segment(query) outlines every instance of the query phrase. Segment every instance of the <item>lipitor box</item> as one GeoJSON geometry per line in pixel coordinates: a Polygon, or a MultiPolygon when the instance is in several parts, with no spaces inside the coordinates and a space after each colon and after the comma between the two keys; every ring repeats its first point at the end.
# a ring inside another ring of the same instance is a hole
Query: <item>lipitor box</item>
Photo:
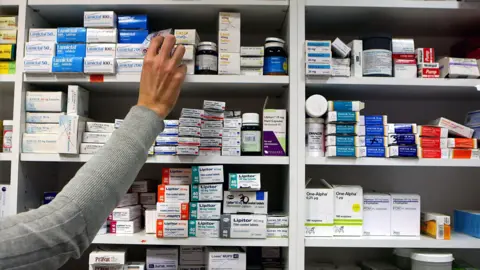
{"type": "Polygon", "coordinates": [[[229,190],[234,191],[256,191],[261,189],[261,186],[260,173],[229,173],[229,190]]]}
{"type": "Polygon", "coordinates": [[[231,75],[239,75],[240,73],[240,54],[238,53],[221,53],[219,54],[218,65],[218,74],[231,75]]]}
{"type": "Polygon", "coordinates": [[[54,56],[61,57],[85,57],[86,55],[86,44],[71,44],[66,43],[62,44],[57,44],[56,47],[56,55],[54,56]]]}
{"type": "Polygon", "coordinates": [[[86,131],[88,132],[107,133],[112,133],[115,131],[114,124],[114,123],[93,122],[87,122],[86,125],[86,131]]]}
{"type": "Polygon", "coordinates": [[[234,247],[207,247],[206,252],[206,265],[208,270],[221,269],[246,270],[247,261],[245,249],[234,247]]]}
{"type": "Polygon", "coordinates": [[[195,184],[221,183],[225,182],[224,181],[224,174],[223,165],[214,165],[212,166],[192,166],[192,183],[195,184]]]}
{"type": "Polygon", "coordinates": [[[53,59],[54,58],[48,57],[49,58],[41,57],[24,57],[24,72],[27,73],[36,73],[41,74],[48,73],[52,73],[53,59]]]}
{"type": "Polygon", "coordinates": [[[181,265],[204,265],[205,263],[205,248],[203,247],[191,246],[180,246],[180,259],[179,261],[181,265]]]}
{"type": "Polygon", "coordinates": [[[92,251],[89,255],[89,264],[92,265],[103,265],[107,266],[112,265],[112,266],[117,265],[124,265],[126,261],[126,251],[114,251],[94,250],[96,251],[92,251]]]}
{"type": "Polygon", "coordinates": [[[247,238],[245,239],[258,238],[262,239],[266,238],[266,215],[250,215],[228,214],[223,214],[221,218],[220,231],[221,229],[221,238],[247,238]]]}
{"type": "Polygon", "coordinates": [[[392,199],[391,222],[391,236],[420,236],[420,227],[421,205],[420,196],[416,194],[399,194],[394,193],[390,194],[392,199]]]}
{"type": "Polygon", "coordinates": [[[189,237],[204,238],[218,238],[220,233],[220,221],[218,220],[190,220],[189,223],[189,237]]]}
{"type": "Polygon", "coordinates": [[[164,247],[166,248],[147,249],[146,254],[146,263],[150,269],[158,269],[173,270],[177,270],[178,264],[178,260],[179,252],[177,247],[170,248],[164,247]]]}
{"type": "Polygon", "coordinates": [[[89,92],[83,88],[79,86],[75,85],[68,85],[67,104],[67,115],[77,115],[85,117],[88,117],[89,111],[89,92]]]}
{"type": "Polygon", "coordinates": [[[191,201],[221,201],[223,198],[223,184],[199,184],[197,185],[192,185],[191,196],[191,201]]]}
{"type": "Polygon", "coordinates": [[[363,233],[364,236],[390,236],[390,226],[391,204],[391,197],[389,194],[375,193],[365,193],[363,197],[364,216],[363,233]]]}
{"type": "Polygon", "coordinates": [[[36,41],[57,42],[57,29],[55,28],[30,28],[29,33],[29,41],[36,41]]]}
{"type": "Polygon", "coordinates": [[[361,186],[334,185],[335,199],[335,207],[334,230],[334,236],[363,236],[363,190],[361,186]]]}
{"type": "Polygon", "coordinates": [[[268,192],[266,191],[235,192],[231,191],[224,191],[223,209],[223,213],[230,214],[241,213],[264,214],[268,214],[268,192]]]}
{"type": "Polygon", "coordinates": [[[91,57],[85,57],[84,62],[84,72],[88,74],[111,74],[115,73],[116,63],[115,58],[111,58],[91,57]]]}
{"type": "Polygon", "coordinates": [[[159,185],[158,188],[158,192],[157,194],[158,198],[158,202],[187,202],[187,204],[190,200],[190,186],[188,185],[159,185]]]}
{"type": "Polygon", "coordinates": [[[472,138],[474,130],[470,128],[450,120],[443,117],[433,120],[431,124],[437,126],[445,128],[447,128],[450,134],[466,138],[472,138]]]}
{"type": "Polygon", "coordinates": [[[190,219],[193,220],[216,220],[220,219],[221,215],[221,203],[219,202],[190,202],[190,219]]]}
{"type": "Polygon", "coordinates": [[[196,30],[194,29],[175,29],[174,34],[174,35],[176,39],[176,44],[192,45],[196,45],[200,42],[200,38],[196,30]]]}
{"type": "Polygon", "coordinates": [[[86,45],[86,57],[98,57],[115,58],[116,54],[116,44],[108,43],[90,43],[86,45]]]}
{"type": "Polygon", "coordinates": [[[119,207],[124,207],[133,205],[137,205],[139,202],[139,194],[137,193],[126,193],[122,198],[117,205],[117,209],[119,207]]]}
{"type": "Polygon", "coordinates": [[[58,134],[59,132],[59,124],[36,123],[26,123],[25,126],[25,132],[29,134],[58,134]]]}
{"type": "Polygon", "coordinates": [[[189,218],[189,204],[188,202],[185,202],[181,203],[157,203],[157,219],[170,220],[188,220],[189,218]]]}
{"type": "Polygon", "coordinates": [[[305,190],[305,237],[333,236],[333,230],[335,210],[334,202],[335,200],[334,191],[333,187],[324,180],[320,180],[319,186],[313,186],[313,182],[311,187],[307,186],[305,190]]]}
{"type": "Polygon", "coordinates": [[[141,226],[141,218],[140,216],[135,219],[130,221],[110,221],[109,232],[109,233],[114,234],[133,234],[138,232],[142,229],[141,226]]]}
{"type": "Polygon", "coordinates": [[[96,143],[105,144],[110,138],[112,134],[113,133],[101,133],[89,132],[85,132],[83,133],[82,142],[89,143],[96,143]]]}
{"type": "Polygon", "coordinates": [[[85,124],[90,119],[75,115],[62,115],[59,122],[60,130],[58,137],[57,147],[58,153],[69,154],[79,154],[80,143],[82,142],[82,138],[85,128],[85,124]]]}
{"type": "Polygon", "coordinates": [[[116,28],[87,28],[86,35],[86,43],[117,43],[118,41],[118,32],[116,28]]]}
{"type": "Polygon", "coordinates": [[[264,109],[263,114],[263,152],[264,156],[286,156],[287,152],[286,145],[286,130],[287,114],[286,110],[272,109],[264,109]]]}
{"type": "Polygon", "coordinates": [[[140,204],[145,205],[151,205],[156,203],[157,199],[156,193],[140,193],[140,204]]]}
{"type": "MultiPolygon", "coordinates": [[[[188,236],[188,220],[165,220],[157,219],[157,227],[156,234],[157,238],[187,238],[188,236]]],[[[160,268],[163,269],[165,268],[160,268]]]]}
{"type": "Polygon", "coordinates": [[[137,74],[141,73],[143,66],[143,59],[118,59],[117,57],[116,62],[117,67],[116,67],[118,75],[119,74],[137,74]]]}
{"type": "Polygon", "coordinates": [[[142,44],[128,43],[118,43],[116,49],[116,58],[131,59],[142,59],[142,62],[144,57],[142,50],[143,50],[142,44]]]}
{"type": "Polygon", "coordinates": [[[58,153],[57,149],[57,145],[58,135],[56,134],[23,134],[22,153],[58,153]]]}
{"type": "MultiPolygon", "coordinates": [[[[44,57],[51,57],[55,56],[56,52],[56,43],[54,42],[35,42],[31,41],[26,43],[25,48],[25,56],[44,57]]],[[[4,46],[8,46],[6,45],[1,45],[4,46]]]]}
{"type": "Polygon", "coordinates": [[[44,113],[26,112],[25,121],[27,123],[57,123],[58,125],[59,121],[60,115],[65,115],[65,113],[64,112],[56,113],[44,113]]]}
{"type": "Polygon", "coordinates": [[[86,143],[81,143],[80,146],[80,154],[94,154],[98,152],[104,145],[104,144],[86,143]]]}
{"type": "Polygon", "coordinates": [[[117,23],[117,17],[114,11],[85,11],[84,14],[84,27],[97,27],[112,28],[116,27],[117,23]]]}

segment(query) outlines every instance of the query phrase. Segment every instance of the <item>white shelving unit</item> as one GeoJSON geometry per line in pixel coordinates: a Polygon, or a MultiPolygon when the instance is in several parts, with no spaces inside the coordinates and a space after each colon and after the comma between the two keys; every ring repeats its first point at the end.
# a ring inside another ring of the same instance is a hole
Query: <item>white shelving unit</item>
{"type": "MultiPolygon", "coordinates": [[[[461,122],[465,112],[480,109],[480,79],[414,79],[380,78],[306,78],[304,71],[304,40],[309,39],[332,39],[338,36],[347,41],[356,37],[384,33],[415,38],[416,47],[436,47],[438,56],[448,55],[450,46],[465,37],[476,34],[480,10],[480,3],[447,1],[313,0],[137,0],[86,0],[0,0],[0,8],[17,11],[19,18],[17,46],[17,75],[0,75],[0,92],[13,90],[14,150],[12,154],[0,153],[0,165],[9,163],[11,188],[16,195],[9,199],[10,213],[16,213],[37,207],[44,191],[59,190],[92,155],[69,156],[54,154],[35,154],[21,153],[21,135],[24,129],[24,102],[25,92],[32,89],[65,89],[67,84],[78,84],[91,91],[91,113],[93,118],[100,121],[110,121],[124,116],[135,102],[141,75],[112,75],[98,76],[76,75],[39,75],[23,74],[23,50],[29,27],[81,26],[84,10],[113,10],[120,14],[143,13],[148,15],[154,29],[175,28],[197,28],[203,40],[216,40],[216,19],[219,11],[237,11],[242,13],[242,45],[261,45],[266,36],[281,36],[287,40],[290,76],[262,76],[258,77],[189,75],[186,79],[178,107],[188,106],[199,107],[203,98],[218,98],[244,111],[260,111],[267,95],[274,106],[287,109],[289,114],[288,137],[289,157],[149,157],[140,177],[154,177],[163,165],[222,164],[244,170],[262,170],[263,181],[282,196],[270,196],[271,203],[290,215],[290,231],[288,239],[158,239],[142,232],[131,235],[99,235],[94,239],[93,244],[136,245],[150,245],[246,246],[251,247],[274,246],[283,247],[288,269],[303,270],[306,263],[319,260],[324,250],[341,250],[353,256],[370,251],[372,256],[377,252],[389,248],[468,249],[478,254],[480,240],[453,232],[451,241],[438,241],[427,237],[411,238],[383,237],[303,238],[305,178],[310,177],[326,178],[330,183],[359,184],[366,188],[398,192],[419,192],[422,196],[422,204],[430,210],[451,212],[455,208],[480,208],[474,193],[479,187],[480,160],[383,159],[379,158],[344,159],[306,157],[304,137],[305,131],[305,100],[309,95],[319,93],[330,99],[354,99],[365,100],[368,113],[389,114],[389,122],[415,122],[422,123],[440,116],[450,117],[461,122]]],[[[172,117],[179,114],[175,109],[172,117]]]]}

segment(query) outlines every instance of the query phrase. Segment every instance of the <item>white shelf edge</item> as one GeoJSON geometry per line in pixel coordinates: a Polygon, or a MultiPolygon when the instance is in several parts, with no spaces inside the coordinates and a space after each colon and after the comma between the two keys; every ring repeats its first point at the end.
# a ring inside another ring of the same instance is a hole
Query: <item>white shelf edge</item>
{"type": "Polygon", "coordinates": [[[324,157],[306,157],[306,165],[327,165],[360,166],[401,166],[434,167],[480,167],[480,160],[456,159],[426,159],[404,158],[347,158],[337,157],[339,158],[331,157],[330,158],[324,157]]]}
{"type": "MultiPolygon", "coordinates": [[[[218,157],[204,156],[193,157],[189,156],[152,156],[148,158],[146,163],[180,164],[250,164],[273,165],[289,165],[289,157],[261,156],[222,156],[218,157]]],[[[86,162],[94,155],[85,154],[75,155],[67,156],[69,155],[51,154],[40,154],[24,153],[20,155],[22,161],[40,162],[86,162]]]]}
{"type": "Polygon", "coordinates": [[[29,6],[47,5],[103,5],[150,5],[205,5],[210,6],[214,5],[219,6],[279,6],[288,6],[289,3],[288,0],[248,0],[230,1],[230,2],[222,0],[188,0],[184,1],[168,0],[140,0],[133,2],[129,0],[117,0],[115,1],[109,0],[43,0],[29,0],[29,6]]]}
{"type": "Polygon", "coordinates": [[[359,248],[363,247],[368,248],[450,248],[461,249],[480,248],[480,239],[475,238],[470,236],[458,233],[452,233],[451,240],[437,240],[426,236],[414,237],[397,237],[393,236],[377,237],[334,237],[330,238],[324,237],[305,238],[305,247],[346,247],[359,248]]]}
{"type": "Polygon", "coordinates": [[[179,245],[202,246],[256,246],[260,247],[271,246],[275,246],[288,247],[288,239],[233,239],[211,238],[180,238],[162,239],[156,238],[155,234],[147,234],[143,231],[138,233],[129,235],[128,234],[124,235],[108,234],[98,235],[93,239],[93,244],[109,244],[144,245],[179,245]]]}
{"type": "Polygon", "coordinates": [[[0,161],[11,161],[13,158],[13,154],[11,153],[0,153],[0,161]]]}
{"type": "Polygon", "coordinates": [[[438,9],[479,9],[480,5],[477,3],[470,3],[450,1],[424,1],[400,0],[388,1],[366,0],[339,0],[335,1],[323,0],[306,0],[306,7],[354,7],[377,8],[388,8],[390,9],[395,8],[438,9]]]}
{"type": "Polygon", "coordinates": [[[0,83],[14,83],[15,81],[15,79],[16,75],[14,74],[0,74],[0,83]]]}
{"type": "Polygon", "coordinates": [[[374,85],[383,86],[381,85],[390,86],[421,86],[444,87],[480,87],[480,79],[445,79],[441,78],[437,79],[421,78],[414,78],[410,79],[396,78],[393,77],[389,78],[371,77],[357,78],[353,77],[345,78],[321,78],[307,77],[306,82],[307,86],[336,85],[374,85]]]}
{"type": "Polygon", "coordinates": [[[0,2],[0,6],[19,6],[20,2],[19,0],[1,0],[0,2]]]}

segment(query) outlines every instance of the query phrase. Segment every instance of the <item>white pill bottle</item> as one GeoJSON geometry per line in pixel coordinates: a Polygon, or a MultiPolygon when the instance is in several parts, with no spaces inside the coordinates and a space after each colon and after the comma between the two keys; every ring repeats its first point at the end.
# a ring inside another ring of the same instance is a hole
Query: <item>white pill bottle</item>
{"type": "Polygon", "coordinates": [[[306,118],[306,157],[325,157],[325,133],[324,118],[306,118]]]}

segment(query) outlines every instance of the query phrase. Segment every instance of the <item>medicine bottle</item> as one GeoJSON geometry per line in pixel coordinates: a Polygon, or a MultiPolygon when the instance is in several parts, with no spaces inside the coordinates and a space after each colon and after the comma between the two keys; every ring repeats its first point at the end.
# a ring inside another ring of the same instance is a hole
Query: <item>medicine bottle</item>
{"type": "Polygon", "coordinates": [[[285,49],[284,50],[285,41],[279,38],[270,37],[265,40],[264,64],[264,68],[263,71],[264,75],[288,75],[288,68],[287,55],[285,49]]]}
{"type": "Polygon", "coordinates": [[[12,152],[12,148],[13,128],[13,120],[4,120],[3,123],[3,152],[12,152]]]}
{"type": "Polygon", "coordinates": [[[218,74],[218,53],[216,43],[212,42],[200,42],[198,46],[196,57],[195,68],[195,74],[201,74],[214,75],[218,74]]]}
{"type": "Polygon", "coordinates": [[[262,144],[261,141],[261,129],[259,125],[259,114],[255,113],[244,113],[242,116],[241,141],[241,155],[250,156],[259,156],[262,154],[261,149],[262,144]]]}

